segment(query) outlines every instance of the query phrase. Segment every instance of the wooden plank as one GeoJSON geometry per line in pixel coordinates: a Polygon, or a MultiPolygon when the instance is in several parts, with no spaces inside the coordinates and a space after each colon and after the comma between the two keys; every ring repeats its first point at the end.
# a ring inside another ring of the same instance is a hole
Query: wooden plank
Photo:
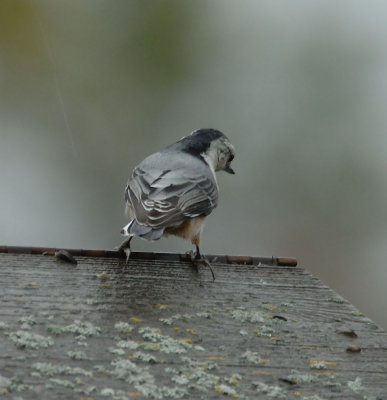
{"type": "MultiPolygon", "coordinates": [[[[109,250],[83,249],[63,249],[44,247],[9,246],[0,245],[0,253],[6,253],[54,255],[58,252],[64,251],[69,253],[74,256],[95,257],[103,258],[106,257],[127,259],[125,251],[109,250]]],[[[240,256],[214,255],[207,255],[206,255],[209,260],[215,260],[222,263],[247,264],[260,265],[258,264],[288,266],[297,266],[297,260],[289,257],[262,257],[240,256]]],[[[155,252],[151,253],[147,252],[131,252],[131,260],[136,260],[177,261],[187,261],[190,259],[190,255],[186,253],[184,254],[161,252],[155,252]]]]}
{"type": "Polygon", "coordinates": [[[51,256],[4,253],[0,255],[0,391],[6,398],[43,399],[105,399],[160,398],[216,399],[225,397],[247,399],[283,398],[288,399],[387,399],[387,334],[343,299],[302,268],[296,267],[212,263],[217,278],[214,283],[208,269],[194,270],[188,262],[154,259],[135,259],[128,264],[114,257],[77,257],[78,265],[67,264],[51,256]],[[358,346],[360,352],[347,352],[349,346],[358,346]]]}

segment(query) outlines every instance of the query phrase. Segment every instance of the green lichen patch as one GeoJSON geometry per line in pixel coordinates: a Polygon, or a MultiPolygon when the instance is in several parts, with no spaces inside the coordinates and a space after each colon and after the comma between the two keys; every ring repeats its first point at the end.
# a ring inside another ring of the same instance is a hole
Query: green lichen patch
{"type": "Polygon", "coordinates": [[[171,387],[173,388],[162,386],[164,387],[159,387],[155,385],[143,385],[136,388],[141,392],[143,396],[147,398],[162,399],[180,399],[187,396],[188,392],[186,389],[178,387],[171,387]]]}
{"type": "Polygon", "coordinates": [[[312,360],[314,361],[310,363],[310,368],[313,369],[317,369],[319,370],[323,369],[327,369],[327,365],[325,361],[312,360]]]}
{"type": "Polygon", "coordinates": [[[169,318],[160,318],[159,321],[167,325],[172,325],[175,321],[180,320],[186,321],[191,319],[193,316],[189,314],[177,314],[175,315],[174,315],[169,318]]]}
{"type": "Polygon", "coordinates": [[[123,355],[125,354],[125,350],[119,348],[117,349],[118,348],[109,347],[108,350],[110,352],[113,354],[119,355],[123,355]]]}
{"type": "Polygon", "coordinates": [[[340,382],[337,380],[337,376],[333,375],[334,376],[329,376],[325,379],[321,379],[320,377],[320,381],[322,385],[323,386],[331,388],[337,388],[342,386],[340,382]]]}
{"type": "Polygon", "coordinates": [[[318,381],[318,378],[314,375],[306,373],[300,373],[300,372],[296,370],[292,370],[290,375],[287,376],[287,380],[296,384],[300,384],[313,383],[318,381]]]}
{"type": "Polygon", "coordinates": [[[100,392],[101,395],[105,397],[107,397],[114,398],[115,394],[115,390],[111,388],[103,388],[100,392]]]}
{"type": "Polygon", "coordinates": [[[64,380],[56,378],[50,378],[49,381],[50,383],[58,385],[65,387],[74,388],[75,386],[76,385],[72,382],[68,380],[64,380]]]}
{"type": "Polygon", "coordinates": [[[87,360],[89,359],[85,352],[80,350],[81,351],[71,351],[71,350],[67,352],[67,355],[71,358],[75,360],[87,360]]]}
{"type": "Polygon", "coordinates": [[[8,338],[19,348],[29,348],[33,349],[46,348],[53,345],[55,343],[51,337],[48,337],[22,330],[17,330],[19,331],[7,333],[8,338]]]}
{"type": "Polygon", "coordinates": [[[213,361],[201,361],[193,360],[188,357],[183,356],[181,359],[188,367],[192,368],[199,368],[203,370],[213,370],[218,369],[218,364],[213,361]]]}
{"type": "Polygon", "coordinates": [[[362,384],[361,378],[357,377],[354,381],[349,381],[347,384],[347,385],[350,389],[356,393],[359,393],[365,389],[362,384]]]}
{"type": "Polygon", "coordinates": [[[143,338],[148,340],[160,347],[160,351],[167,353],[179,354],[188,352],[186,351],[192,348],[192,341],[177,340],[167,335],[162,335],[159,329],[147,327],[139,328],[139,332],[143,338]]]}
{"type": "MultiPolygon", "coordinates": [[[[74,392],[77,393],[83,394],[87,396],[91,395],[89,394],[93,392],[97,389],[95,386],[88,385],[90,386],[81,386],[74,389],[74,392]]],[[[84,398],[82,395],[81,399],[84,398]]]]}
{"type": "Polygon", "coordinates": [[[162,348],[156,343],[148,342],[144,342],[139,344],[139,346],[143,349],[149,351],[158,351],[162,348]]]}
{"type": "Polygon", "coordinates": [[[154,378],[149,372],[147,367],[141,367],[136,364],[130,360],[126,359],[121,359],[119,358],[112,361],[111,365],[115,368],[110,371],[113,376],[130,384],[137,384],[154,383],[154,378]]]}
{"type": "Polygon", "coordinates": [[[85,321],[75,320],[73,323],[65,327],[65,331],[68,332],[78,334],[78,335],[89,336],[99,335],[101,331],[102,330],[98,327],[89,322],[85,321]]]}
{"type": "Polygon", "coordinates": [[[376,400],[375,396],[369,395],[367,392],[367,388],[363,386],[362,381],[360,377],[358,377],[353,381],[349,381],[347,384],[348,388],[352,390],[355,393],[361,396],[365,400],[376,400]]]}
{"type": "Polygon", "coordinates": [[[189,383],[189,379],[184,375],[180,374],[176,371],[176,375],[172,376],[171,380],[176,383],[180,385],[187,385],[189,383]]]}
{"type": "Polygon", "coordinates": [[[266,362],[265,361],[265,360],[261,358],[259,354],[257,352],[253,352],[249,350],[246,350],[241,356],[241,358],[245,359],[250,362],[256,365],[260,365],[266,362]]]}
{"type": "Polygon", "coordinates": [[[340,304],[345,303],[345,299],[342,297],[338,295],[334,296],[333,296],[328,300],[335,303],[339,303],[340,304]]]}
{"type": "Polygon", "coordinates": [[[59,325],[52,324],[47,326],[47,330],[51,333],[56,335],[60,335],[60,334],[64,333],[64,327],[63,327],[59,325]]]}
{"type": "Polygon", "coordinates": [[[119,321],[114,326],[114,328],[120,332],[120,333],[127,334],[132,332],[134,328],[134,326],[129,324],[130,323],[119,321]]]}
{"type": "Polygon", "coordinates": [[[261,336],[272,337],[272,336],[275,332],[273,328],[267,325],[263,325],[258,329],[254,330],[254,334],[255,333],[259,336],[261,336]]]}
{"type": "Polygon", "coordinates": [[[197,361],[187,357],[181,357],[183,365],[178,368],[166,368],[165,372],[172,375],[171,380],[180,385],[185,385],[189,389],[194,389],[203,392],[207,392],[213,389],[215,385],[223,384],[220,381],[220,377],[208,371],[216,370],[217,364],[211,361],[197,361]]]}
{"type": "Polygon", "coordinates": [[[237,395],[237,393],[235,389],[227,385],[223,384],[219,384],[214,387],[214,389],[215,391],[224,395],[233,396],[237,395]]]}
{"type": "Polygon", "coordinates": [[[258,307],[264,310],[273,311],[277,309],[278,307],[275,305],[268,303],[260,302],[262,303],[258,303],[257,306],[258,307]]]}
{"type": "Polygon", "coordinates": [[[32,364],[32,368],[41,374],[48,376],[63,375],[82,375],[91,377],[93,375],[92,372],[78,367],[71,367],[63,365],[54,364],[50,363],[39,362],[32,364]]]}
{"type": "Polygon", "coordinates": [[[132,340],[121,340],[116,343],[116,345],[117,347],[123,349],[128,349],[133,350],[137,349],[140,345],[134,341],[132,340]]]}
{"type": "Polygon", "coordinates": [[[162,387],[161,390],[162,396],[167,399],[179,399],[185,397],[189,394],[187,390],[183,388],[175,387],[170,388],[166,387],[162,387]]]}
{"type": "Polygon", "coordinates": [[[142,352],[138,351],[134,353],[133,356],[135,359],[149,363],[157,363],[157,358],[152,355],[142,352]]]}
{"type": "Polygon", "coordinates": [[[270,398],[286,398],[286,396],[285,392],[281,387],[274,385],[269,385],[262,382],[253,382],[252,385],[258,393],[262,393],[266,395],[270,398]]]}
{"type": "Polygon", "coordinates": [[[202,318],[210,319],[211,317],[211,313],[209,312],[200,312],[196,313],[196,316],[202,318]]]}
{"type": "Polygon", "coordinates": [[[18,321],[21,325],[21,329],[26,330],[32,329],[30,328],[37,323],[35,317],[32,315],[28,315],[30,316],[25,316],[19,319],[19,321],[18,321]]]}
{"type": "Polygon", "coordinates": [[[230,311],[233,318],[240,322],[260,323],[264,322],[266,318],[264,313],[258,310],[258,311],[254,310],[250,311],[239,309],[238,309],[230,311]]]}
{"type": "Polygon", "coordinates": [[[101,333],[101,329],[91,323],[86,321],[75,320],[72,324],[65,326],[55,325],[51,325],[47,326],[47,330],[52,333],[58,335],[65,333],[73,333],[78,335],[82,335],[84,337],[96,336],[101,333]]]}
{"type": "Polygon", "coordinates": [[[25,386],[17,382],[17,379],[13,377],[11,378],[5,377],[1,375],[0,376],[0,396],[4,394],[5,395],[11,392],[18,392],[24,389],[26,387],[25,386]]]}
{"type": "Polygon", "coordinates": [[[76,342],[77,340],[77,345],[85,347],[88,347],[88,344],[86,340],[87,340],[86,336],[82,335],[79,335],[75,337],[76,342]]]}
{"type": "Polygon", "coordinates": [[[10,327],[6,322],[0,321],[0,331],[2,330],[6,330],[10,329],[10,327]]]}
{"type": "Polygon", "coordinates": [[[12,383],[11,379],[8,378],[0,375],[0,388],[10,388],[12,384],[12,383]]]}

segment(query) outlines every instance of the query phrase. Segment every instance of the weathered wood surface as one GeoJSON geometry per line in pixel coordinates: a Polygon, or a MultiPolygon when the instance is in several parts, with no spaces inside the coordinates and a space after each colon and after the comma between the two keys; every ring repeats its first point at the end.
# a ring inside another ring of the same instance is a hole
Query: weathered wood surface
{"type": "Polygon", "coordinates": [[[0,397],[12,399],[90,399],[175,398],[200,399],[238,398],[243,399],[387,399],[387,334],[317,279],[298,267],[222,264],[212,262],[217,281],[212,281],[210,271],[201,268],[197,273],[188,262],[161,260],[133,260],[127,267],[122,259],[102,257],[77,257],[78,265],[67,264],[52,256],[17,254],[0,254],[0,397]],[[347,352],[349,346],[361,352],[347,352]]]}

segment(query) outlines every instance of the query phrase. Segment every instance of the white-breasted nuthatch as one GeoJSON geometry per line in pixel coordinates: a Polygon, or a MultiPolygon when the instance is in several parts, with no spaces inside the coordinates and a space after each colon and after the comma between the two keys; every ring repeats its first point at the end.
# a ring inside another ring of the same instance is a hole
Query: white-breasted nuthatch
{"type": "Polygon", "coordinates": [[[126,251],[128,259],[130,255],[130,241],[135,236],[150,240],[157,240],[170,234],[178,236],[191,241],[196,247],[196,259],[210,265],[200,253],[199,247],[201,234],[206,218],[217,205],[218,197],[218,187],[215,172],[222,170],[234,174],[230,164],[235,154],[235,149],[224,134],[214,129],[199,129],[160,151],[145,158],[134,170],[125,189],[126,213],[132,220],[122,229],[121,234],[128,237],[120,247],[126,251]]]}

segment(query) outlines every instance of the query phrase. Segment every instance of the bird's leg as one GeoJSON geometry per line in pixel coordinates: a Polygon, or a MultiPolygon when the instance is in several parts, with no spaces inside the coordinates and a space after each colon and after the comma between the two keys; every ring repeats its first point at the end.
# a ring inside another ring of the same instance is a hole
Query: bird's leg
{"type": "Polygon", "coordinates": [[[126,259],[126,263],[128,263],[130,256],[131,252],[130,243],[133,237],[133,236],[128,237],[130,238],[125,239],[123,243],[120,246],[117,251],[123,251],[125,252],[127,257],[126,259]]]}
{"type": "Polygon", "coordinates": [[[214,273],[211,265],[205,256],[201,255],[200,251],[199,246],[198,244],[195,244],[196,248],[196,254],[194,260],[193,258],[193,263],[197,268],[199,263],[200,264],[201,264],[208,267],[210,269],[214,282],[215,280],[215,275],[214,273]]]}
{"type": "Polygon", "coordinates": [[[202,255],[201,255],[199,246],[197,244],[196,246],[196,252],[195,259],[199,259],[198,260],[202,259],[202,255]]]}

